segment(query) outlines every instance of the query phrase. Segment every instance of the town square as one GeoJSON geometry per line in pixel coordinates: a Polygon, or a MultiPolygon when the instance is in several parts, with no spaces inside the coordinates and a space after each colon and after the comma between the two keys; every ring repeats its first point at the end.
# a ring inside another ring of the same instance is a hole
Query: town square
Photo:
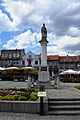
{"type": "Polygon", "coordinates": [[[35,1],[27,0],[1,0],[0,3],[0,61],[0,120],[58,120],[80,120],[80,20],[79,22],[80,16],[80,0],[49,0],[51,1],[45,0],[33,0],[35,1]]]}

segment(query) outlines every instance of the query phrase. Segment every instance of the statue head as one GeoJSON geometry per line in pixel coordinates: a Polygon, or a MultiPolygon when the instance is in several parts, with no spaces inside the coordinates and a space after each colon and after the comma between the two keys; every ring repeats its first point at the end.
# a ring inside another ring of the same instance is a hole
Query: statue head
{"type": "Polygon", "coordinates": [[[45,23],[43,23],[43,27],[45,27],[45,23]]]}

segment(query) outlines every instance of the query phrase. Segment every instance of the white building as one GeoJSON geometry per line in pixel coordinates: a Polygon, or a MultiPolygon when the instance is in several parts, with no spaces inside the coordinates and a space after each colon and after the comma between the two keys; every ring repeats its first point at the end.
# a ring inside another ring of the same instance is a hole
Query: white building
{"type": "Polygon", "coordinates": [[[33,52],[29,51],[27,54],[22,57],[22,66],[26,66],[39,67],[39,63],[40,65],[39,60],[39,55],[35,55],[33,52]]]}

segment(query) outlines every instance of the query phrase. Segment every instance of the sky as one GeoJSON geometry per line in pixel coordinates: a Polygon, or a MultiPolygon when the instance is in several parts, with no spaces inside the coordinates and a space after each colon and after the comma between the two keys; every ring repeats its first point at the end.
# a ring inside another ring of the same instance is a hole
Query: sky
{"type": "Polygon", "coordinates": [[[68,55],[72,56],[75,55],[80,55],[80,0],[0,0],[0,50],[5,49],[25,49],[25,51],[26,53],[30,51],[31,51],[36,54],[40,54],[41,52],[41,47],[39,42],[41,39],[41,28],[43,24],[44,22],[45,24],[47,29],[48,35],[47,34],[47,39],[49,42],[47,46],[47,54],[50,55],[59,55],[63,56],[68,55]]]}

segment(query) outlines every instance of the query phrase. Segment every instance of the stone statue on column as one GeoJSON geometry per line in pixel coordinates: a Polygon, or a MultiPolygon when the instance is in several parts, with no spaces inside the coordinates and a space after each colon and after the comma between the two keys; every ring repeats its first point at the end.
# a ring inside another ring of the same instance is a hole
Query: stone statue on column
{"type": "Polygon", "coordinates": [[[43,40],[47,38],[47,30],[44,23],[43,24],[43,25],[41,29],[42,39],[43,40]]]}
{"type": "Polygon", "coordinates": [[[39,68],[39,75],[38,73],[39,77],[38,75],[38,80],[43,83],[45,83],[49,81],[50,75],[49,77],[49,72],[47,62],[47,42],[48,44],[47,37],[47,30],[44,23],[43,22],[43,26],[41,28],[41,40],[39,42],[41,46],[41,66],[39,68]]]}

